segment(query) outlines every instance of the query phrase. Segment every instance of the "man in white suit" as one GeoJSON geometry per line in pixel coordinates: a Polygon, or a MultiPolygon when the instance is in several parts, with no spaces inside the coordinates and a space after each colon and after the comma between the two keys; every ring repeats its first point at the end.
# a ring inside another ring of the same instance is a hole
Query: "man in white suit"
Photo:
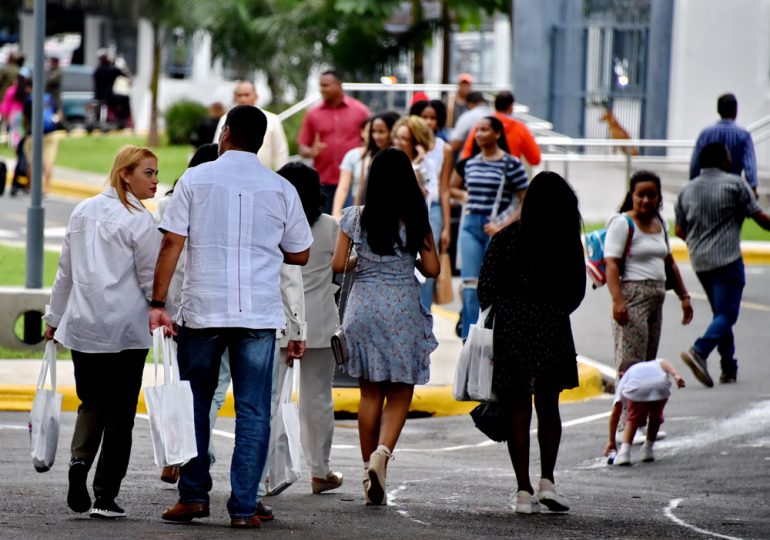
{"type": "MultiPolygon", "coordinates": [[[[270,112],[260,108],[267,118],[267,130],[263,144],[257,155],[260,162],[271,169],[276,171],[288,162],[289,153],[287,139],[281,121],[276,114],[270,112]]],[[[254,84],[249,81],[241,81],[236,86],[234,92],[234,105],[244,105],[257,106],[258,96],[254,84]]],[[[220,119],[212,142],[218,144],[227,115],[223,115],[220,119]]]]}

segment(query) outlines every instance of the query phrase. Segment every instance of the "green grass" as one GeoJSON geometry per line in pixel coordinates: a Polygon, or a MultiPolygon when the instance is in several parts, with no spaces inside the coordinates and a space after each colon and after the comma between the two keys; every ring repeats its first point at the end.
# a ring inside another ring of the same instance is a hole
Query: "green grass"
{"type": "MultiPolygon", "coordinates": [[[[64,137],[60,141],[56,164],[71,169],[103,174],[106,180],[116,154],[121,147],[128,144],[146,146],[146,138],[137,136],[111,135],[94,134],[90,136],[76,137],[64,137]]],[[[162,184],[172,184],[186,169],[192,147],[187,145],[164,145],[150,149],[158,156],[159,177],[162,184]]]]}
{"type": "MultiPolygon", "coordinates": [[[[121,147],[128,144],[140,146],[146,146],[146,137],[124,135],[102,134],[94,134],[82,136],[62,136],[59,142],[59,148],[55,164],[59,166],[103,175],[106,181],[116,154],[121,147]]],[[[163,144],[150,149],[158,156],[160,181],[164,184],[172,184],[185,170],[193,148],[187,145],[171,145],[163,144]]],[[[0,156],[7,157],[15,157],[15,153],[5,145],[0,145],[0,156]]]]}
{"type": "MultiPolygon", "coordinates": [[[[765,241],[770,242],[770,231],[767,231],[759,227],[755,221],[751,219],[744,220],[741,236],[741,240],[750,241],[765,241]]],[[[589,222],[584,224],[584,231],[589,232],[606,227],[606,223],[600,222],[589,222]]],[[[674,232],[674,226],[673,222],[669,222],[669,233],[673,238],[674,232]]]]}
{"type": "MultiPolygon", "coordinates": [[[[0,286],[25,286],[26,249],[0,245],[0,286]]],[[[58,262],[58,253],[51,251],[44,251],[44,274],[43,283],[44,287],[51,287],[54,281],[58,262]]],[[[35,359],[42,358],[42,351],[19,350],[0,347],[0,359],[35,359]]],[[[59,360],[71,360],[71,353],[68,349],[59,348],[57,354],[59,360]]],[[[22,335],[23,331],[22,321],[18,320],[15,324],[16,335],[22,335]]],[[[153,354],[151,349],[147,359],[148,364],[153,361],[153,354]]]]}

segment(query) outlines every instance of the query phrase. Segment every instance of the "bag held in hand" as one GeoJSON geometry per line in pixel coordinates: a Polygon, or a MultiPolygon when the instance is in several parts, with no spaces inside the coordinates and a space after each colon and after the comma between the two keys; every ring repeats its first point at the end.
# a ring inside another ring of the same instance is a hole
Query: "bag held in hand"
{"type": "Polygon", "coordinates": [[[174,466],[181,466],[197,456],[193,402],[193,397],[190,382],[181,380],[176,355],[176,345],[172,338],[164,335],[163,327],[159,327],[153,333],[153,346],[155,362],[155,385],[143,388],[149,418],[155,465],[159,467],[174,466]],[[163,364],[164,384],[158,385],[158,361],[159,357],[163,364]]]}
{"type": "Polygon", "coordinates": [[[486,321],[492,310],[492,306],[480,312],[478,322],[470,326],[469,333],[461,351],[456,369],[453,387],[453,395],[457,401],[496,401],[497,399],[492,389],[493,371],[493,329],[485,326],[486,321]]]}
{"type": "Polygon", "coordinates": [[[56,391],[56,348],[53,339],[46,342],[45,350],[28,424],[30,436],[31,455],[34,467],[37,472],[45,472],[51,469],[54,462],[58,444],[60,424],[60,414],[62,402],[62,395],[56,391]],[[47,375],[50,371],[51,390],[44,388],[47,375]]]}
{"type": "MultiPolygon", "coordinates": [[[[300,425],[297,404],[291,400],[294,388],[294,368],[289,367],[286,371],[279,399],[279,404],[271,423],[271,432],[267,463],[269,483],[269,495],[276,495],[283,491],[299,479],[301,475],[300,454],[301,449],[300,432],[300,425]]],[[[295,362],[295,367],[300,363],[295,362]]]]}

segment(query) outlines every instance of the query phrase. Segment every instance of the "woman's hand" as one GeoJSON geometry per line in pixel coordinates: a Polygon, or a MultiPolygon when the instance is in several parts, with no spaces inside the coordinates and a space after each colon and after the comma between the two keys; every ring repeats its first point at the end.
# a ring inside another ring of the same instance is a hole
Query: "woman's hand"
{"type": "Polygon", "coordinates": [[[451,242],[451,229],[449,225],[447,225],[442,228],[440,239],[440,251],[445,252],[447,251],[451,242]]]}
{"type": "Polygon", "coordinates": [[[484,231],[488,236],[492,237],[504,227],[505,225],[497,222],[491,221],[484,225],[484,231]]]}
{"type": "Polygon", "coordinates": [[[691,303],[690,295],[686,295],[681,298],[682,311],[683,313],[681,324],[684,325],[688,325],[692,321],[694,313],[691,303]]]}
{"type": "Polygon", "coordinates": [[[613,318],[619,325],[623,326],[627,324],[629,320],[629,318],[627,306],[624,300],[617,301],[613,301],[612,309],[613,313],[613,318]]]}

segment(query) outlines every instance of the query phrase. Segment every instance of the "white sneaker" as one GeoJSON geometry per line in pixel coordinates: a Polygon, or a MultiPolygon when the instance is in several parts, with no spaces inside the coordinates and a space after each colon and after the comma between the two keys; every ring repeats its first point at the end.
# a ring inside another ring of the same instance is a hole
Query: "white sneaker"
{"type": "Polygon", "coordinates": [[[523,490],[517,492],[515,500],[514,509],[515,513],[529,514],[540,513],[540,506],[537,497],[523,490]]]}
{"type": "Polygon", "coordinates": [[[648,463],[653,462],[655,459],[653,451],[653,444],[648,441],[645,441],[641,448],[642,460],[643,462],[648,463]]]}
{"type": "Polygon", "coordinates": [[[620,449],[617,454],[614,461],[614,465],[619,466],[627,466],[631,465],[630,454],[630,445],[622,444],[620,449]]]}
{"type": "Polygon", "coordinates": [[[539,483],[537,497],[540,503],[545,506],[551,511],[556,512],[565,512],[569,510],[566,497],[561,492],[549,479],[542,478],[539,483]]]}
{"type": "Polygon", "coordinates": [[[367,492],[369,504],[378,505],[387,505],[387,498],[385,490],[386,484],[386,471],[388,460],[393,457],[388,448],[381,444],[371,455],[369,460],[370,464],[367,472],[370,482],[367,492]]]}

